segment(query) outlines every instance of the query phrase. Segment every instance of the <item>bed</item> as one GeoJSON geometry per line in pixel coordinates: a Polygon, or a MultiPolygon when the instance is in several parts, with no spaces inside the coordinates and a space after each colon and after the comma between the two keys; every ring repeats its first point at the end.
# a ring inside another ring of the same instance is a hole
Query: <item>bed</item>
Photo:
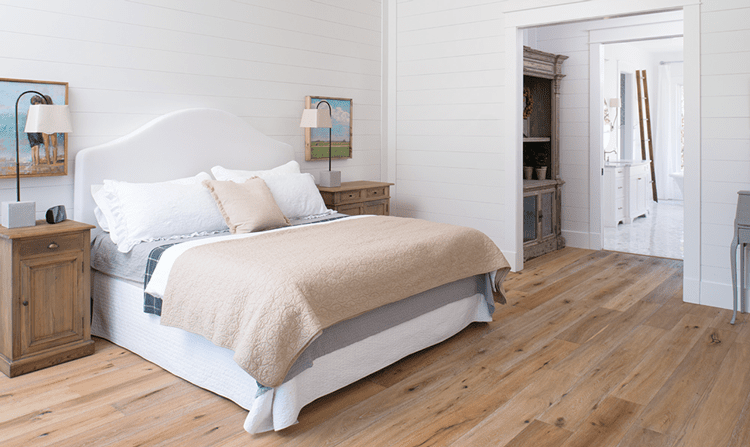
{"type": "MultiPolygon", "coordinates": [[[[490,322],[494,308],[493,297],[502,297],[501,281],[508,270],[507,261],[499,268],[458,279],[355,315],[324,328],[304,340],[304,346],[282,370],[283,381],[267,387],[271,379],[257,379],[236,361],[237,351],[191,331],[161,324],[166,317],[156,312],[144,313],[144,275],[137,270],[146,263],[143,253],[152,252],[151,245],[177,246],[163,249],[165,259],[182,259],[171,252],[195,253],[197,249],[188,246],[221,245],[199,242],[203,239],[232,239],[236,236],[217,231],[212,234],[195,234],[189,238],[158,238],[154,241],[135,244],[124,257],[137,258],[132,274],[114,273],[104,266],[107,259],[120,256],[107,233],[98,228],[92,247],[92,333],[129,350],[194,384],[231,400],[249,412],[243,428],[250,433],[282,429],[295,423],[302,407],[318,398],[350,384],[410,354],[445,340],[459,332],[472,322],[490,322]]],[[[74,219],[99,226],[97,205],[91,193],[107,181],[114,180],[136,184],[146,184],[190,177],[218,166],[257,171],[277,168],[294,161],[292,146],[262,134],[240,118],[223,111],[211,109],[186,109],[161,116],[132,133],[106,144],[82,150],[77,154],[74,187],[74,219]]],[[[291,220],[290,226],[248,235],[251,240],[294,234],[304,238],[322,231],[341,233],[341,228],[375,222],[376,217],[349,217],[326,212],[291,220]]],[[[151,273],[174,285],[174,272],[156,273],[169,262],[162,259],[151,273]]],[[[366,289],[355,293],[374,299],[379,296],[377,291],[366,289]]],[[[368,283],[363,275],[356,284],[368,283]]],[[[188,307],[172,304],[170,309],[188,307]]],[[[351,287],[341,293],[353,293],[351,287]]]]}

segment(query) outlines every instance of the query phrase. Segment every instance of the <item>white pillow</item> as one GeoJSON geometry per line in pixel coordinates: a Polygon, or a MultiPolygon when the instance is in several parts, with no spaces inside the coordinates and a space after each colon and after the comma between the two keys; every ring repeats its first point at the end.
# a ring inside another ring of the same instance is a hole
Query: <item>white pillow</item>
{"type": "Polygon", "coordinates": [[[224,181],[231,180],[237,181],[240,180],[246,180],[253,177],[258,177],[265,178],[266,175],[273,174],[300,174],[300,164],[293,160],[285,164],[268,170],[255,171],[235,170],[225,168],[217,165],[210,170],[216,180],[224,181]]]}
{"type": "MultiPolygon", "coordinates": [[[[98,224],[101,229],[106,232],[110,232],[108,218],[114,220],[111,210],[111,206],[108,199],[104,192],[100,193],[104,185],[102,184],[91,184],[91,193],[94,200],[97,205],[94,209],[94,214],[98,224]]],[[[211,179],[210,175],[205,172],[201,172],[192,177],[182,178],[168,181],[162,183],[171,183],[184,185],[193,184],[202,184],[203,181],[211,179]]],[[[116,234],[110,233],[110,239],[117,245],[116,234]]]]}
{"type": "Polygon", "coordinates": [[[91,184],[91,193],[97,205],[94,209],[94,214],[98,224],[101,229],[106,232],[109,232],[109,227],[107,219],[105,214],[109,213],[108,205],[102,195],[99,195],[99,191],[103,188],[103,184],[91,184]],[[107,212],[102,211],[102,207],[107,208],[107,212]]]}
{"type": "MultiPolygon", "coordinates": [[[[287,218],[297,218],[326,212],[327,208],[320,193],[315,184],[313,175],[308,173],[299,173],[297,174],[270,174],[262,177],[272,194],[278,206],[287,218]]],[[[231,179],[238,182],[242,182],[245,180],[239,180],[231,179]]]]}
{"type": "Polygon", "coordinates": [[[95,195],[95,201],[106,218],[111,238],[117,245],[120,252],[127,253],[140,242],[167,238],[188,236],[193,234],[225,230],[227,226],[210,193],[200,182],[211,179],[207,173],[201,173],[194,177],[167,182],[153,183],[130,183],[111,180],[105,180],[104,185],[95,195]]]}

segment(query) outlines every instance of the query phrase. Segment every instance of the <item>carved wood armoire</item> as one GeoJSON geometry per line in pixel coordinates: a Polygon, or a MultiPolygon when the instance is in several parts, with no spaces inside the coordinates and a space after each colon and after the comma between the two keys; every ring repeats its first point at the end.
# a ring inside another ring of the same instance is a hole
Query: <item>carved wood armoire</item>
{"type": "Polygon", "coordinates": [[[523,225],[524,261],[564,247],[565,241],[561,233],[561,187],[564,182],[560,177],[559,140],[559,116],[560,82],[563,77],[562,64],[568,57],[524,47],[523,69],[524,79],[523,95],[524,99],[523,124],[523,162],[524,170],[523,193],[523,225]]]}

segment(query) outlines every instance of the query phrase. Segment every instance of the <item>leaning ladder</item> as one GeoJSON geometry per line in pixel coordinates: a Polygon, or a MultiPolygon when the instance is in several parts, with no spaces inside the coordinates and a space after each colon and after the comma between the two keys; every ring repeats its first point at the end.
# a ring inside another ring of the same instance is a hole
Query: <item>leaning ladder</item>
{"type": "Polygon", "coordinates": [[[641,141],[641,154],[643,160],[649,160],[653,199],[654,202],[658,202],[654,162],[650,112],[647,82],[646,70],[636,70],[637,85],[638,103],[639,122],[641,141]],[[649,153],[647,159],[646,148],[647,142],[649,153]],[[644,107],[645,109],[645,118],[644,115],[644,107]]]}

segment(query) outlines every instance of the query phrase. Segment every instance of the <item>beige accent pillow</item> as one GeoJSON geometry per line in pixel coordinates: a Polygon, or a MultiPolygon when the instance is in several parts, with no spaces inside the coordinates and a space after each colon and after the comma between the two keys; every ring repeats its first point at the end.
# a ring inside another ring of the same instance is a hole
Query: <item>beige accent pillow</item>
{"type": "Polygon", "coordinates": [[[209,190],[232,234],[248,233],[276,228],[290,225],[289,221],[284,215],[275,201],[271,192],[263,179],[254,176],[242,183],[238,183],[231,181],[207,180],[202,182],[209,190]]]}

